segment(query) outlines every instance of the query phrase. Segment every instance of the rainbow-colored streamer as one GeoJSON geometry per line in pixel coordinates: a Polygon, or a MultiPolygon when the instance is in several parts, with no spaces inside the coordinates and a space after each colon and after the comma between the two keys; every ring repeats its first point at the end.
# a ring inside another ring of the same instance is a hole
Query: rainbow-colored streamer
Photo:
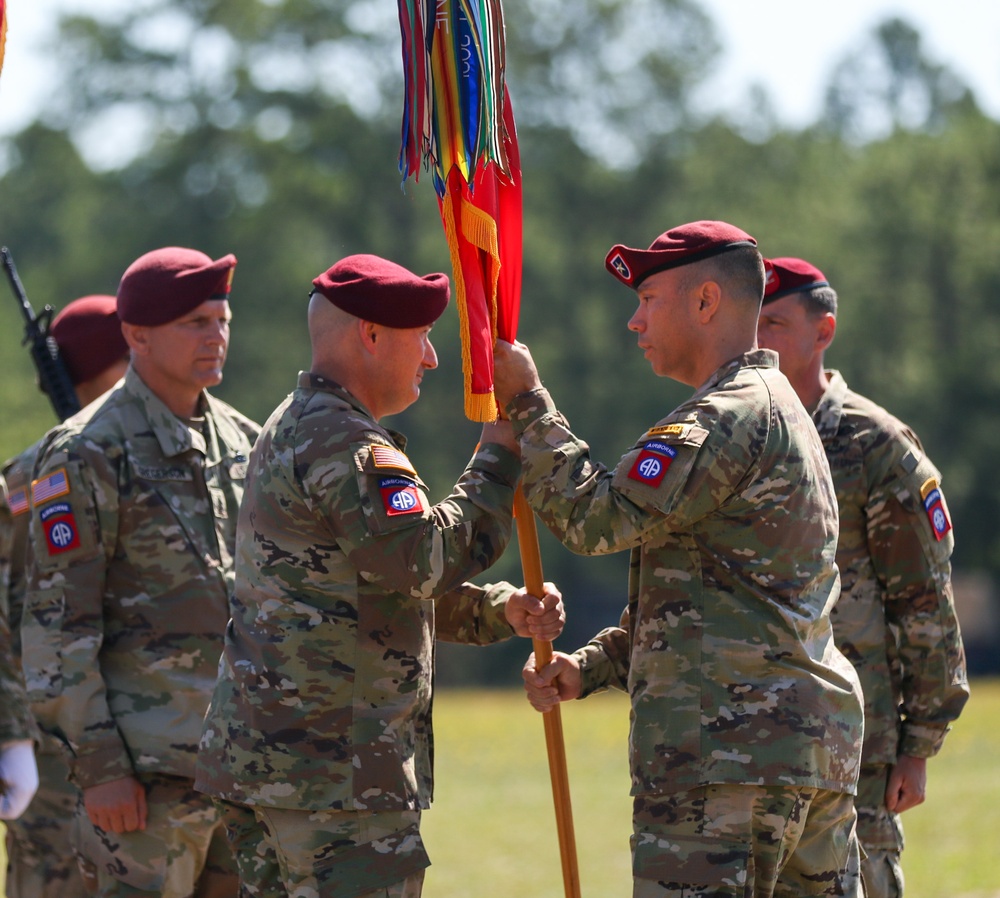
{"type": "Polygon", "coordinates": [[[521,197],[520,168],[512,108],[505,82],[504,22],[499,0],[399,0],[405,87],[402,140],[398,164],[404,181],[412,174],[417,181],[421,168],[431,171],[450,254],[462,339],[466,416],[477,421],[493,421],[498,413],[493,392],[493,347],[497,337],[514,341],[519,311],[521,271],[521,197]]]}
{"type": "Polygon", "coordinates": [[[421,168],[431,171],[437,195],[443,196],[450,169],[458,168],[467,184],[473,182],[480,167],[493,161],[503,175],[510,177],[503,121],[505,66],[504,27],[502,9],[498,0],[398,0],[402,39],[405,92],[399,169],[405,180],[412,175],[417,181],[421,168]]]}

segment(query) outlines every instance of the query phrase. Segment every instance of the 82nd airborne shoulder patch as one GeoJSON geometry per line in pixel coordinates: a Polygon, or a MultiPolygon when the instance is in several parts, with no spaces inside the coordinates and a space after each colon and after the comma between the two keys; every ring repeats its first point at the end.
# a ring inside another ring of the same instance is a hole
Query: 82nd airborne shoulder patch
{"type": "Polygon", "coordinates": [[[673,446],[659,440],[648,440],[629,471],[628,477],[639,482],[658,488],[678,450],[673,446]]]}
{"type": "Polygon", "coordinates": [[[38,514],[42,525],[49,557],[80,547],[80,541],[78,528],[72,508],[68,502],[62,501],[53,503],[42,508],[38,514]]]}
{"type": "Polygon", "coordinates": [[[414,481],[404,477],[384,477],[379,479],[379,487],[386,515],[392,516],[423,513],[425,509],[420,493],[414,481]]]}
{"type": "Polygon", "coordinates": [[[935,537],[940,542],[952,528],[952,524],[948,515],[943,496],[935,478],[930,478],[921,486],[921,498],[935,537]]]}

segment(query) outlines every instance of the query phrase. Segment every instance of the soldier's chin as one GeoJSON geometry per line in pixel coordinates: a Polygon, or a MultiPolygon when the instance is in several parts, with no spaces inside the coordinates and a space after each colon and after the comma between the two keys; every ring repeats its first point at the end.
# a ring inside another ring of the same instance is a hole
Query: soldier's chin
{"type": "Polygon", "coordinates": [[[223,381],[223,371],[221,367],[216,369],[211,369],[200,372],[197,378],[202,388],[215,387],[223,381]]]}

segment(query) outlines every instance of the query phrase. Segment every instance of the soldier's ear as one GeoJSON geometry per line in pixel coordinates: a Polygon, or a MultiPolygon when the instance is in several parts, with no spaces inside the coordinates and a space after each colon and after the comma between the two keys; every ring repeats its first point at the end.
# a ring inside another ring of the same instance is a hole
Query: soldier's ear
{"type": "Polygon", "coordinates": [[[826,350],[832,342],[834,338],[836,329],[836,319],[833,314],[826,312],[819,316],[817,321],[816,342],[817,349],[821,352],[826,350]]]}
{"type": "Polygon", "coordinates": [[[150,346],[149,333],[149,328],[145,326],[132,324],[123,322],[121,326],[123,335],[130,349],[132,357],[148,355],[150,346]]]}
{"type": "Polygon", "coordinates": [[[374,353],[378,342],[380,326],[376,323],[363,320],[359,320],[358,325],[361,341],[362,348],[369,353],[374,353]]]}

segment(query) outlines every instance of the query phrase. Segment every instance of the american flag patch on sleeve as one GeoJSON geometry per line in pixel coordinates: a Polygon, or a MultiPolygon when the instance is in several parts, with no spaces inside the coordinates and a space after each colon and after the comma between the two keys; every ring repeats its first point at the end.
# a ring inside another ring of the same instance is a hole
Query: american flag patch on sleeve
{"type": "Polygon", "coordinates": [[[51,499],[68,494],[70,489],[65,467],[52,473],[43,478],[33,481],[32,486],[32,504],[36,506],[51,499]]]}
{"type": "Polygon", "coordinates": [[[16,516],[25,512],[29,509],[29,504],[27,496],[27,491],[24,487],[11,492],[8,498],[8,505],[12,514],[16,516]]]}
{"type": "Polygon", "coordinates": [[[377,468],[390,468],[407,471],[416,477],[416,471],[404,453],[395,448],[383,445],[376,444],[371,446],[371,456],[377,468]]]}

